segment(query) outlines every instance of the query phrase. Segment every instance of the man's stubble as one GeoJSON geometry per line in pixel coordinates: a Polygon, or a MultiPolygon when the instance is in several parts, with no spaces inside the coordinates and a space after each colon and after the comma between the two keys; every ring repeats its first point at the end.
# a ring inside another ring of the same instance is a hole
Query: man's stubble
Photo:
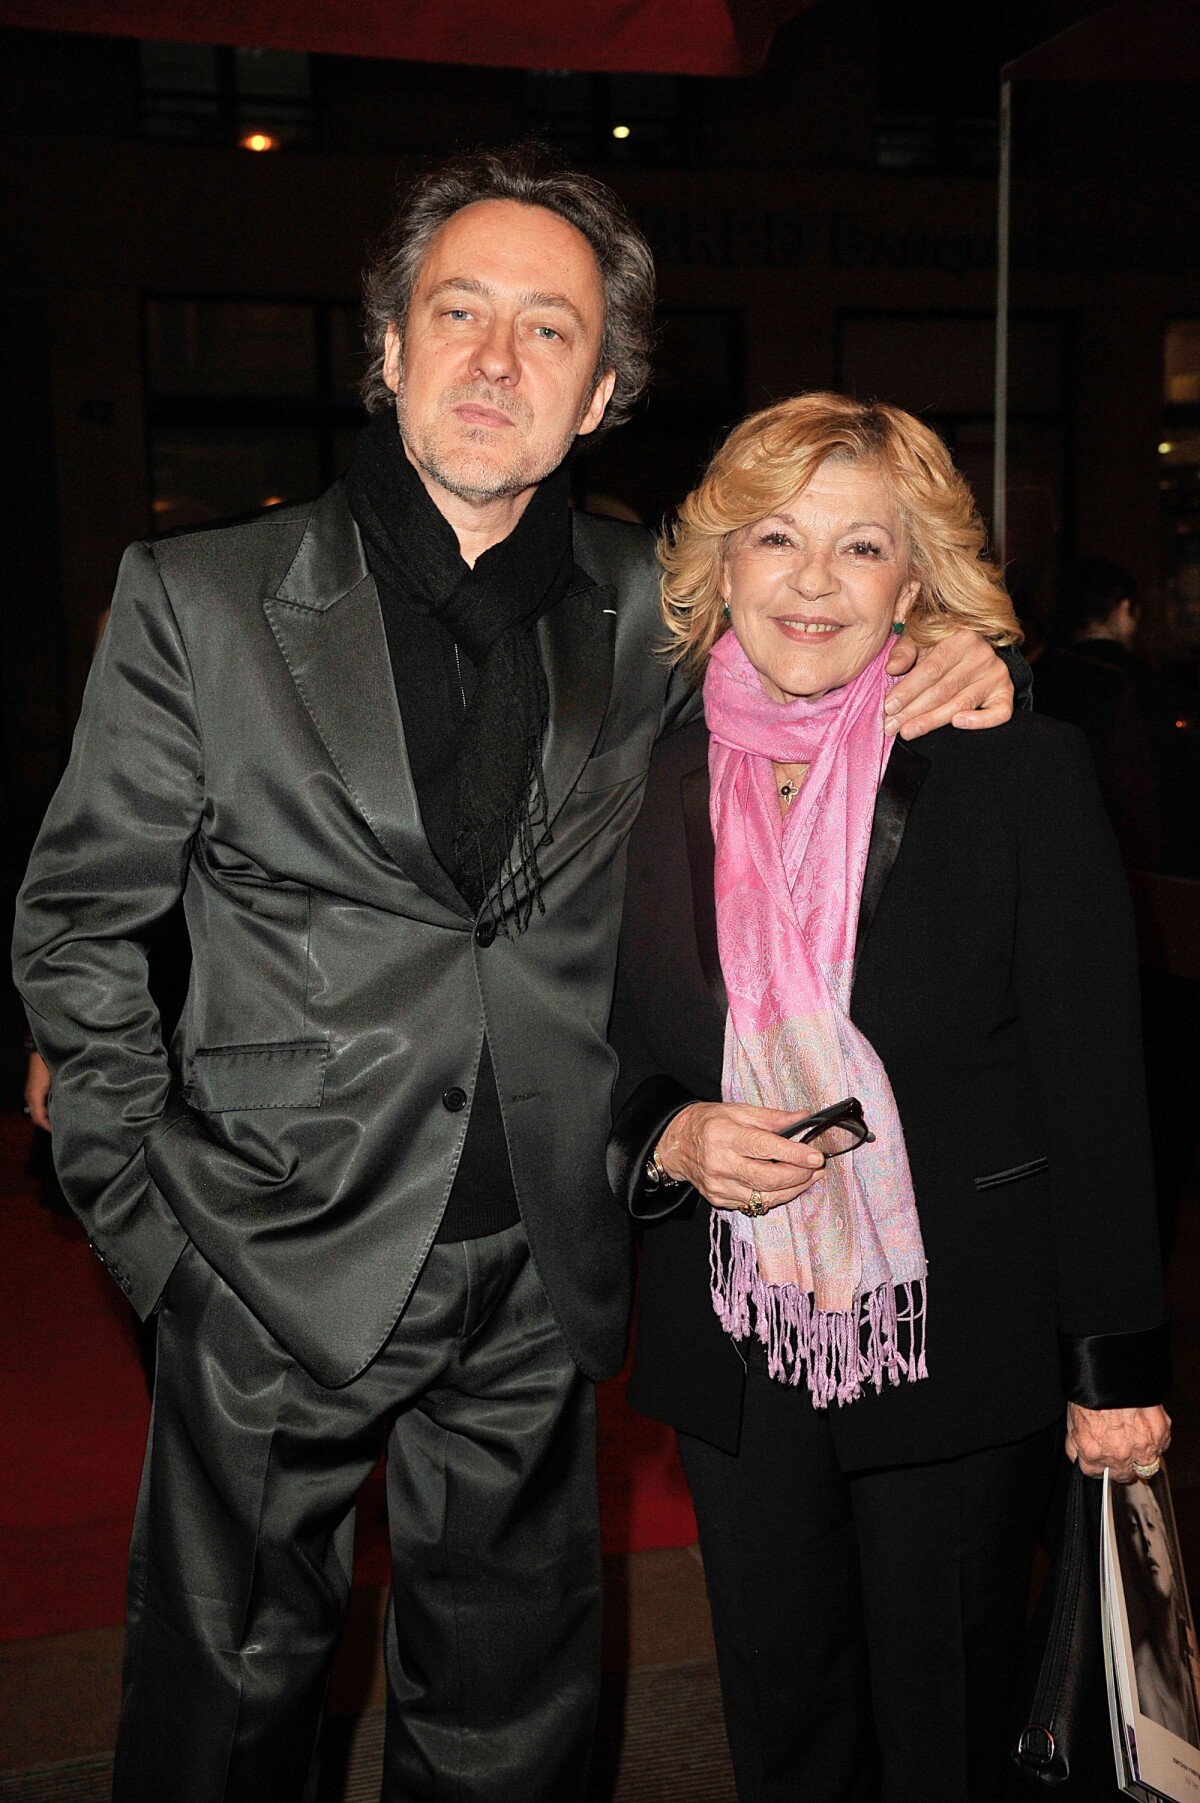
{"type": "MultiPolygon", "coordinates": [[[[538,456],[535,448],[524,442],[507,468],[485,458],[474,459],[467,450],[458,451],[452,459],[438,446],[435,433],[415,428],[408,415],[402,372],[396,389],[395,408],[401,439],[419,471],[444,491],[465,502],[479,506],[511,497],[535,487],[560,466],[574,443],[578,421],[560,440],[538,456]]],[[[442,398],[442,413],[463,402],[474,402],[506,413],[520,426],[530,424],[528,411],[509,402],[500,406],[492,394],[481,395],[466,387],[450,391],[442,398]]],[[[485,442],[486,428],[480,428],[480,443],[485,442]]]]}

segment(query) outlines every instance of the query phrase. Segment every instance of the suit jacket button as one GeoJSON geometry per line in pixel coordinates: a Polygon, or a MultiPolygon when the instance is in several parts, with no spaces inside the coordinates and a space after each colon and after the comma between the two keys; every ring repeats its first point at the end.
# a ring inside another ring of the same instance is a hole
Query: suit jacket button
{"type": "Polygon", "coordinates": [[[489,917],[480,921],[475,930],[475,940],[480,947],[487,948],[493,943],[497,935],[497,929],[495,921],[489,917]]]}
{"type": "Polygon", "coordinates": [[[457,1086],[449,1089],[443,1094],[442,1099],[443,1106],[448,1112],[455,1113],[459,1112],[466,1106],[467,1098],[465,1090],[457,1086]]]}

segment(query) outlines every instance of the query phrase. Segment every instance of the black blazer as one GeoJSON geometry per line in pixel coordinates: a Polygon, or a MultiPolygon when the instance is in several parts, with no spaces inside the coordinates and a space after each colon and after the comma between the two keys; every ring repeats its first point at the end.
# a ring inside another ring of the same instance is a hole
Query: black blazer
{"type": "MultiPolygon", "coordinates": [[[[928,1260],[928,1377],[829,1411],[839,1457],[847,1468],[947,1457],[1035,1432],[1062,1412],[1065,1394],[1093,1406],[1159,1402],[1167,1383],[1167,1346],[1138,1025],[1137,972],[1126,886],[1083,740],[1073,729],[1024,712],[1003,728],[976,734],[946,729],[893,749],[877,801],[861,907],[851,1014],[886,1064],[902,1117],[928,1260]]],[[[708,1283],[709,1206],[641,1186],[642,1155],[685,1099],[719,1097],[725,1004],[716,949],[705,727],[694,724],[657,747],[631,848],[612,1035],[623,1066],[609,1170],[617,1194],[642,1218],[675,1210],[646,1224],[636,1363],[629,1394],[633,1406],[731,1451],[738,1445],[746,1363],[713,1314],[708,1283]]]]}

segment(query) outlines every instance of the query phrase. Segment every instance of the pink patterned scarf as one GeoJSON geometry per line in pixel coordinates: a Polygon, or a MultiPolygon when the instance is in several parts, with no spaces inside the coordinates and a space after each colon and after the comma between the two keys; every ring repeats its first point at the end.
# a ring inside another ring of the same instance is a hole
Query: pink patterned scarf
{"type": "Polygon", "coordinates": [[[797,1200],[755,1220],[728,1209],[711,1211],[713,1302],[725,1330],[739,1340],[751,1332],[750,1300],[772,1377],[795,1384],[804,1376],[816,1406],[854,1401],[867,1383],[924,1377],[924,1254],[899,1114],[883,1064],[848,1016],[857,923],[876,795],[892,742],[883,733],[887,648],[849,684],[814,701],[774,702],[731,630],[724,633],[711,655],[703,691],[708,728],[718,945],[729,1002],[722,1090],[724,1100],[805,1112],[857,1095],[876,1141],[835,1159],[797,1200]],[[772,762],[808,764],[808,774],[786,817],[781,812],[772,762]]]}

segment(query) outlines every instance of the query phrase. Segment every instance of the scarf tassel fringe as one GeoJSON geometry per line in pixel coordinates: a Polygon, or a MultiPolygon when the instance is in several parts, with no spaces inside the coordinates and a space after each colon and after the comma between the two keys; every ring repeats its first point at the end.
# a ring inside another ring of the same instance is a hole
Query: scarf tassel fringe
{"type": "Polygon", "coordinates": [[[722,1226],[714,1212],[710,1244],[710,1270],[713,1307],[725,1331],[735,1340],[746,1340],[754,1330],[766,1348],[769,1375],[794,1386],[805,1380],[815,1407],[826,1408],[835,1399],[840,1406],[860,1398],[865,1383],[881,1392],[885,1379],[892,1384],[926,1378],[925,1329],[925,1286],[923,1280],[883,1285],[859,1297],[851,1310],[830,1311],[817,1308],[813,1296],[790,1285],[767,1284],[758,1270],[755,1246],[722,1226]]]}

